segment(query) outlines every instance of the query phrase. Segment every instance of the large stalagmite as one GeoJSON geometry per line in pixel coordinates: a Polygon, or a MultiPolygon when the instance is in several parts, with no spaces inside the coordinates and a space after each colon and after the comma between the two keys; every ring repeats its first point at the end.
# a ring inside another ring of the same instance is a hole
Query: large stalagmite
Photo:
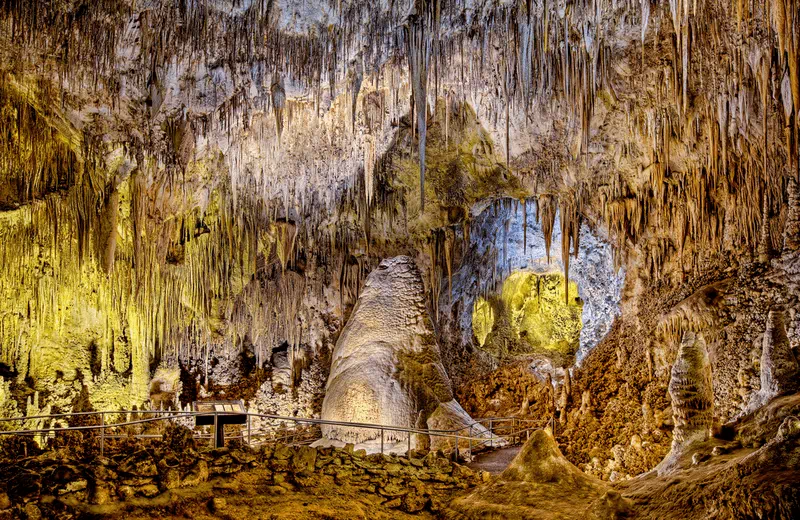
{"type": "Polygon", "coordinates": [[[669,472],[687,447],[696,442],[706,440],[710,437],[714,414],[714,400],[711,367],[704,337],[699,333],[687,331],[683,336],[675,362],[672,368],[669,386],[669,394],[671,398],[674,424],[672,450],[656,469],[660,474],[669,472]]]}
{"type": "Polygon", "coordinates": [[[713,397],[711,369],[705,341],[702,335],[692,332],[686,332],[681,343],[678,356],[673,366],[669,389],[673,405],[673,416],[675,424],[673,439],[674,445],[685,445],[697,440],[706,440],[710,435],[713,418],[713,397]]]}
{"type": "MultiPolygon", "coordinates": [[[[405,255],[385,260],[367,277],[365,286],[349,319],[336,344],[322,408],[323,420],[376,424],[408,428],[424,429],[435,423],[461,427],[471,422],[470,417],[454,399],[449,379],[441,362],[439,350],[425,306],[424,287],[421,275],[413,260],[405,255]]],[[[357,443],[373,440],[380,436],[379,430],[323,425],[323,435],[329,439],[357,443]]],[[[400,432],[386,431],[384,441],[407,441],[407,434],[400,432]]]]}
{"type": "Polygon", "coordinates": [[[761,386],[760,397],[764,403],[775,396],[797,389],[798,364],[786,333],[784,311],[779,309],[773,309],[768,312],[767,326],[764,334],[760,370],[761,386]]]}

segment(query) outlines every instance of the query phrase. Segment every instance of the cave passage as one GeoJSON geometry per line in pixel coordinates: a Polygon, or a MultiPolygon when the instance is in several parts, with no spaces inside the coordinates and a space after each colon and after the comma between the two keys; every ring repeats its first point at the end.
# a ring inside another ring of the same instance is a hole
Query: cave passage
{"type": "Polygon", "coordinates": [[[0,518],[250,518],[329,520],[381,519],[792,520],[800,518],[800,0],[0,0],[0,518]],[[202,412],[212,402],[237,408],[202,412]]]}

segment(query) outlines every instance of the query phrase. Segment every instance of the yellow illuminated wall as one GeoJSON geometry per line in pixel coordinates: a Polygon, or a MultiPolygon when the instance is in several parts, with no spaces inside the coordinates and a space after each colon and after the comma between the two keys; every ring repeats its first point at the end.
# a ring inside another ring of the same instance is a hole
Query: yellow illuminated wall
{"type": "Polygon", "coordinates": [[[578,287],[575,282],[569,281],[569,305],[565,301],[565,279],[561,273],[536,273],[525,271],[518,271],[510,275],[504,282],[499,297],[491,296],[487,299],[480,297],[476,300],[473,311],[473,331],[479,345],[491,352],[527,353],[542,351],[571,355],[577,350],[582,326],[582,311],[583,303],[578,296],[578,287]]]}

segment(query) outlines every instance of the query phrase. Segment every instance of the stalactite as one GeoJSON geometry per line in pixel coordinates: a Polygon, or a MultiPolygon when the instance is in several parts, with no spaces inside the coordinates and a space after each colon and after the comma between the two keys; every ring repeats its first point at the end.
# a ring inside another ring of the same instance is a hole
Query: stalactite
{"type": "Polygon", "coordinates": [[[768,201],[766,191],[762,197],[762,213],[760,235],[758,249],[758,260],[763,263],[768,262],[772,254],[772,248],[770,232],[769,209],[768,201]]]}
{"type": "Polygon", "coordinates": [[[429,20],[431,15],[427,10],[428,2],[422,2],[423,11],[411,16],[406,29],[406,37],[408,41],[408,50],[407,50],[416,117],[420,178],[420,211],[424,213],[425,203],[425,158],[427,131],[427,79],[431,48],[429,20]]]}
{"type": "Polygon", "coordinates": [[[527,255],[527,212],[526,199],[522,199],[523,224],[523,255],[527,255]]]}
{"type": "Polygon", "coordinates": [[[286,103],[286,95],[282,77],[276,77],[273,81],[271,88],[271,93],[272,107],[275,115],[276,131],[279,140],[283,130],[283,123],[284,110],[286,103]]]}
{"type": "Polygon", "coordinates": [[[551,195],[543,195],[538,198],[538,213],[544,236],[547,259],[548,263],[550,262],[550,247],[552,243],[552,235],[555,223],[556,213],[556,204],[551,195]]]}

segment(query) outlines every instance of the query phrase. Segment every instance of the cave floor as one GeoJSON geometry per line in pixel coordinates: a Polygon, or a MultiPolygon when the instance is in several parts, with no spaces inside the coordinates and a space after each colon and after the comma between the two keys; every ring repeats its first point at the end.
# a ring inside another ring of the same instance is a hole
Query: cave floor
{"type": "Polygon", "coordinates": [[[480,470],[489,472],[494,475],[502,473],[521,450],[522,446],[515,446],[499,449],[477,455],[474,460],[466,465],[470,468],[476,471],[480,470]]]}
{"type": "Polygon", "coordinates": [[[364,492],[346,485],[322,486],[306,489],[291,489],[267,484],[267,479],[257,470],[242,473],[233,478],[217,478],[191,488],[172,490],[151,499],[141,498],[99,506],[80,506],[86,516],[97,518],[121,518],[132,519],[171,518],[214,519],[224,518],[237,519],[295,520],[418,519],[432,519],[437,517],[426,511],[411,514],[382,505],[386,497],[364,492]]]}

